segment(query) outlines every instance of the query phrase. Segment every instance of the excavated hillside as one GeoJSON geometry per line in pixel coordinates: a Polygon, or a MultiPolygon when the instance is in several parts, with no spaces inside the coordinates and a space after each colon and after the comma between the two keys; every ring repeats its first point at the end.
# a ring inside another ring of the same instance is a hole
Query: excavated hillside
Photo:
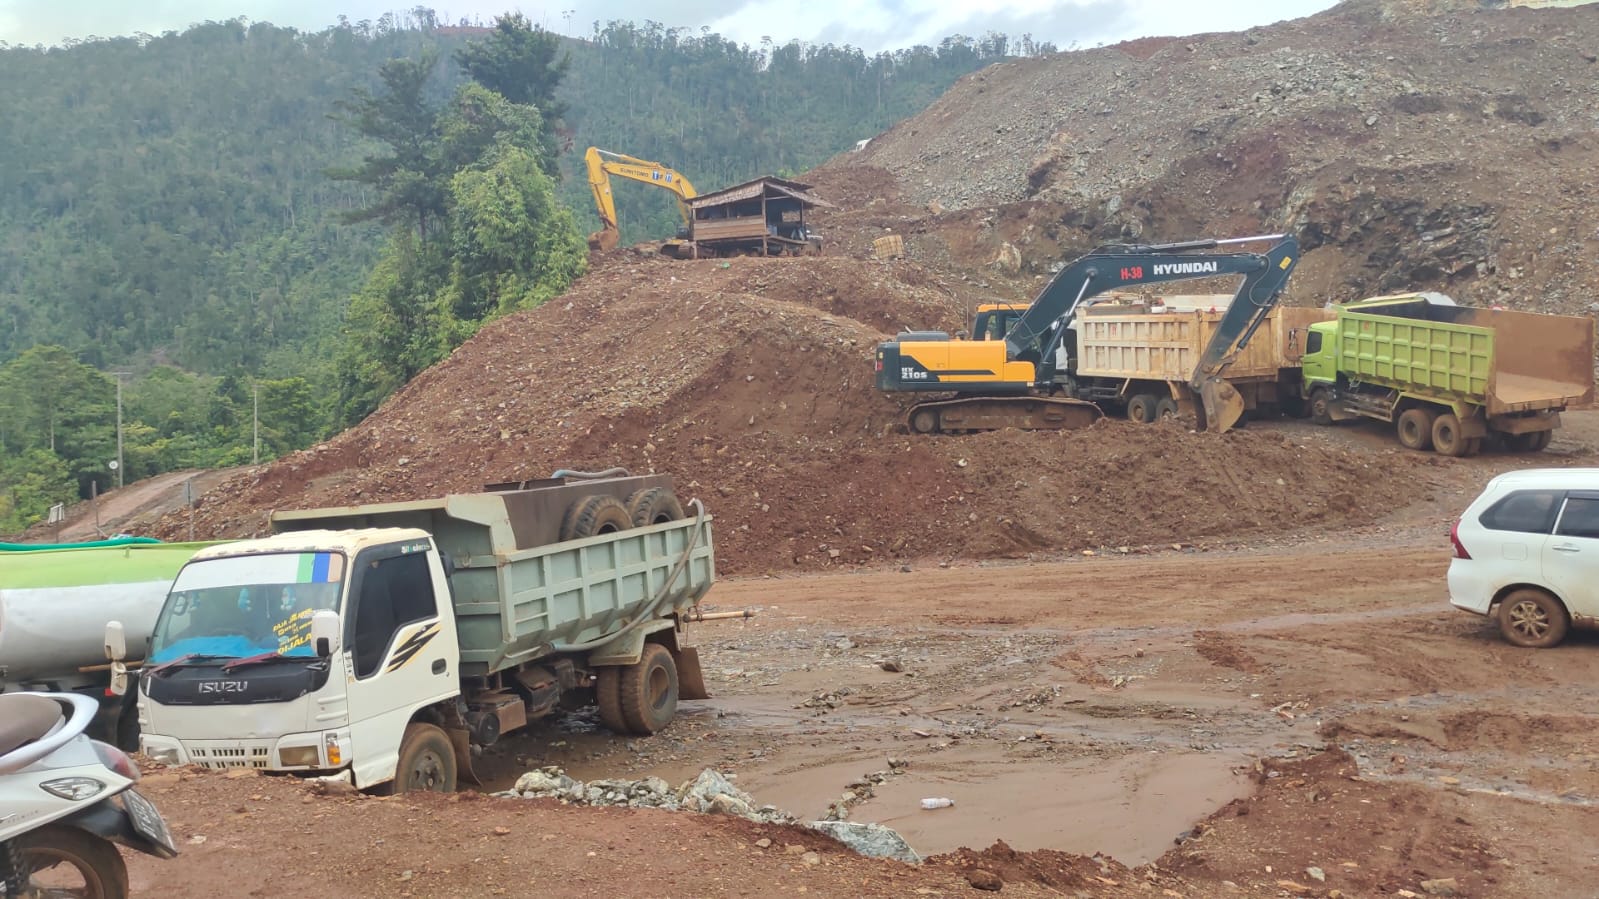
{"type": "Polygon", "coordinates": [[[912,256],[980,267],[1015,246],[1024,270],[1040,272],[1105,240],[1160,241],[1293,230],[1307,251],[1289,289],[1306,303],[1414,289],[1440,290],[1471,304],[1571,313],[1599,312],[1599,230],[1592,214],[1599,191],[1599,6],[1533,9],[1485,3],[1352,0],[1322,14],[1245,32],[1140,40],[1121,45],[996,65],[966,77],[924,112],[813,173],[824,195],[872,183],[886,202],[835,217],[828,232],[858,247],[887,228],[906,235],[912,256]]]}
{"type": "MultiPolygon", "coordinates": [[[[958,329],[983,299],[1028,299],[1056,266],[1102,241],[1173,240],[1293,229],[1308,250],[1287,291],[1289,304],[1318,304],[1393,290],[1441,289],[1464,302],[1564,313],[1598,311],[1593,171],[1599,170],[1599,5],[1564,9],[1488,8],[1451,1],[1354,0],[1317,16],[1242,33],[1159,39],[1000,65],[966,78],[924,113],[810,174],[820,194],[838,207],[816,215],[830,250],[820,258],[674,262],[629,249],[594,257],[592,272],[552,304],[498,321],[396,395],[365,423],[323,445],[237,477],[206,495],[196,517],[198,535],[261,534],[269,509],[423,497],[570,468],[625,466],[674,474],[685,497],[702,496],[719,520],[718,545],[724,571],[752,573],[1229,539],[1369,523],[1428,492],[1437,458],[1247,430],[1220,436],[1107,422],[1085,431],[912,438],[900,427],[905,401],[874,390],[870,356],[877,340],[906,326],[958,329]],[[872,259],[872,240],[892,231],[905,237],[908,259],[872,259]]],[[[185,536],[188,519],[169,515],[158,531],[185,536]]]]}
{"type": "MultiPolygon", "coordinates": [[[[1144,427],[1109,421],[1085,431],[1058,434],[1003,432],[951,439],[902,434],[903,404],[873,389],[872,353],[878,339],[906,322],[956,327],[978,294],[914,264],[823,257],[684,262],[645,258],[625,251],[608,255],[566,295],[544,307],[499,320],[404,388],[366,422],[324,444],[236,477],[205,495],[196,514],[196,534],[223,537],[261,534],[270,510],[397,500],[479,489],[484,483],[546,476],[555,469],[625,466],[674,474],[684,499],[700,496],[718,519],[719,566],[729,573],[767,573],[908,560],[1018,556],[1034,551],[1163,544],[1369,521],[1427,490],[1425,476],[1370,478],[1375,467],[1423,475],[1431,459],[1389,453],[1379,457],[1267,433],[1193,434],[1179,426],[1144,427]]],[[[187,536],[188,516],[173,514],[156,529],[163,536],[187,536]]]]}

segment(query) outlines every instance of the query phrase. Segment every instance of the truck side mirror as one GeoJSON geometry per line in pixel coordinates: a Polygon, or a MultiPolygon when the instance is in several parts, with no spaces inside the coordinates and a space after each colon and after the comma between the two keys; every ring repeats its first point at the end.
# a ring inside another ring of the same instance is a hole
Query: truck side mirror
{"type": "Polygon", "coordinates": [[[311,643],[318,658],[330,658],[336,650],[340,627],[340,620],[338,614],[330,610],[320,610],[313,613],[310,624],[311,643]]]}
{"type": "Polygon", "coordinates": [[[124,661],[127,651],[125,627],[121,621],[113,620],[106,624],[104,639],[104,649],[106,656],[110,661],[109,670],[110,674],[108,688],[110,694],[118,696],[124,695],[128,688],[128,671],[124,661]]]}
{"type": "Polygon", "coordinates": [[[107,660],[120,661],[125,659],[127,652],[126,633],[122,622],[115,620],[106,623],[104,641],[104,649],[107,660]]]}

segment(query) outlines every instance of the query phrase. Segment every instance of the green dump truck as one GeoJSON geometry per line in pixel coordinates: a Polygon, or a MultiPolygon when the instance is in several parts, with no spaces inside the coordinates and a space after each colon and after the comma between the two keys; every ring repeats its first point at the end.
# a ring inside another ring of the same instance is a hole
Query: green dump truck
{"type": "MultiPolygon", "coordinates": [[[[454,790],[459,778],[474,783],[473,753],[556,709],[597,705],[601,722],[618,733],[653,734],[673,719],[679,699],[707,698],[696,652],[681,639],[686,614],[706,593],[715,578],[711,520],[697,500],[686,516],[665,475],[582,477],[561,472],[551,479],[420,501],[274,513],[274,536],[204,550],[178,573],[155,628],[138,691],[143,752],[157,762],[323,775],[344,772],[358,788],[454,790]]],[[[111,624],[105,642],[117,650],[116,624],[111,624]]]]}
{"type": "Polygon", "coordinates": [[[1311,324],[1301,362],[1304,390],[1310,415],[1319,424],[1364,417],[1394,424],[1399,441],[1407,448],[1453,456],[1472,455],[1491,442],[1513,451],[1537,452],[1547,447],[1564,409],[1594,401],[1595,322],[1593,318],[1462,307],[1437,294],[1406,294],[1374,298],[1338,307],[1332,321],[1311,324]]]}
{"type": "Polygon", "coordinates": [[[123,621],[130,663],[143,659],[150,634],[175,575],[196,551],[212,544],[170,543],[135,537],[71,544],[0,544],[0,691],[70,691],[89,695],[102,704],[92,735],[130,750],[136,749],[138,736],[131,698],[109,693],[111,675],[103,643],[107,621],[123,621]]]}

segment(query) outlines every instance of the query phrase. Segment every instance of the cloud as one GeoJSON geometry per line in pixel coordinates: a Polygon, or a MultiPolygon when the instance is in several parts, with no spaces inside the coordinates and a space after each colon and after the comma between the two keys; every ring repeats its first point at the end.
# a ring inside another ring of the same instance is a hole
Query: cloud
{"type": "Polygon", "coordinates": [[[181,30],[194,23],[240,17],[313,31],[332,25],[341,13],[351,20],[376,19],[388,12],[402,13],[420,3],[434,9],[442,20],[478,19],[486,22],[506,11],[520,11],[545,28],[583,36],[594,24],[613,20],[658,21],[670,27],[707,27],[743,44],[758,45],[765,36],[781,44],[791,40],[853,45],[869,52],[938,42],[956,32],[976,39],[991,31],[1053,43],[1062,48],[1109,43],[1140,36],[1236,30],[1330,8],[1334,0],[1243,0],[1222,4],[1197,3],[1192,0],[812,0],[800,6],[790,0],[683,0],[666,5],[627,0],[520,2],[509,0],[344,0],[335,6],[320,0],[139,0],[0,0],[0,40],[19,44],[54,43],[64,39],[181,30]]]}

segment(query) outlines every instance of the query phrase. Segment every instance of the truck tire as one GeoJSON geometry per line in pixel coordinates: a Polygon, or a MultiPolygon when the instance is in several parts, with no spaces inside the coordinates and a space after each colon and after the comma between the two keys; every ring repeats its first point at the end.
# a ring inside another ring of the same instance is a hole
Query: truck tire
{"type": "Polygon", "coordinates": [[[675,664],[667,648],[659,644],[647,643],[639,662],[622,669],[620,694],[622,714],[631,733],[642,735],[651,735],[666,727],[674,717],[678,701],[679,686],[675,664]]]}
{"type": "Polygon", "coordinates": [[[1552,441],[1553,435],[1553,429],[1535,432],[1537,436],[1530,444],[1529,451],[1534,452],[1540,452],[1546,449],[1552,441]]]}
{"type": "Polygon", "coordinates": [[[1127,418],[1133,422],[1143,424],[1153,423],[1157,419],[1159,401],[1155,395],[1146,393],[1136,395],[1129,400],[1127,407],[1127,418]]]}
{"type": "Polygon", "coordinates": [[[621,677],[620,669],[615,666],[604,666],[595,670],[595,686],[596,704],[601,724],[615,734],[624,735],[630,732],[627,722],[622,713],[620,689],[621,677]]]}
{"type": "Polygon", "coordinates": [[[407,726],[401,745],[393,788],[394,793],[431,791],[449,793],[455,792],[457,785],[457,763],[454,748],[447,734],[440,727],[420,722],[415,722],[407,726]]]}
{"type": "Polygon", "coordinates": [[[654,487],[634,492],[625,503],[632,526],[639,527],[676,521],[684,518],[685,514],[681,504],[672,491],[662,487],[654,487]]]}
{"type": "Polygon", "coordinates": [[[1434,421],[1432,431],[1432,441],[1434,450],[1441,455],[1455,457],[1468,456],[1471,446],[1471,441],[1463,435],[1460,420],[1452,413],[1442,413],[1434,421]]]}
{"type": "Polygon", "coordinates": [[[1396,426],[1398,440],[1405,448],[1417,451],[1426,451],[1432,448],[1433,442],[1432,432],[1435,421],[1435,413],[1425,408],[1417,407],[1405,410],[1400,416],[1396,426]]]}
{"type": "Polygon", "coordinates": [[[1332,397],[1329,389],[1323,387],[1314,389],[1308,398],[1308,413],[1313,423],[1325,426],[1334,424],[1331,412],[1332,397]]]}
{"type": "Polygon", "coordinates": [[[1504,438],[1507,448],[1514,452],[1539,452],[1546,448],[1552,438],[1552,431],[1545,430],[1520,434],[1505,434],[1504,438]]]}
{"type": "Polygon", "coordinates": [[[627,508],[620,500],[608,495],[590,495],[576,501],[568,510],[561,527],[560,536],[561,541],[585,538],[628,529],[633,525],[627,508]]]}
{"type": "Polygon", "coordinates": [[[1169,397],[1163,397],[1158,401],[1156,409],[1156,416],[1158,420],[1175,419],[1179,416],[1180,410],[1179,406],[1176,400],[1169,397]]]}
{"type": "Polygon", "coordinates": [[[1498,619],[1501,633],[1507,641],[1517,646],[1528,648],[1548,648],[1559,644],[1565,637],[1569,622],[1565,607],[1550,594],[1538,589],[1524,588],[1510,593],[1500,603],[1498,619]]]}

